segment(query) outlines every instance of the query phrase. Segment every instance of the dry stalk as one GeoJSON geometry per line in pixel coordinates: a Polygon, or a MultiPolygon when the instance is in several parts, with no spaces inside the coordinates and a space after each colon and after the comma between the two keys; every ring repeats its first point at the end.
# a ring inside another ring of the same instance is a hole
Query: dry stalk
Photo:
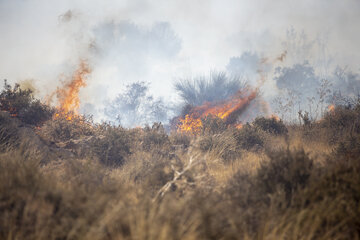
{"type": "Polygon", "coordinates": [[[190,158],[189,163],[185,166],[181,172],[175,170],[174,166],[172,164],[171,166],[174,171],[174,175],[173,179],[168,182],[160,189],[156,195],[153,200],[153,202],[160,199],[170,190],[172,185],[176,183],[184,174],[203,161],[205,160],[203,158],[199,160],[199,154],[198,154],[194,156],[190,156],[190,158]]]}

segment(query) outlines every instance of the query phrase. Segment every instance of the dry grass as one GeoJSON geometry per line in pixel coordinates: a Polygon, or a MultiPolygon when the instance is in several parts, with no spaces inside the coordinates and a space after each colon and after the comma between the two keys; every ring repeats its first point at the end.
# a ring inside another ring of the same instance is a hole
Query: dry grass
{"type": "MultiPolygon", "coordinates": [[[[0,160],[0,239],[310,239],[359,239],[360,227],[360,194],[359,133],[355,127],[359,118],[345,118],[349,127],[344,127],[335,133],[321,122],[306,130],[303,126],[287,126],[288,131],[279,134],[268,130],[275,122],[262,119],[258,125],[250,124],[239,130],[230,128],[219,131],[208,131],[197,137],[175,133],[167,134],[159,123],[142,129],[126,129],[118,127],[60,120],[50,120],[39,129],[23,125],[5,113],[0,114],[1,147],[0,160]],[[353,136],[349,139],[344,137],[350,131],[353,136]]],[[[342,118],[341,114],[348,116],[358,116],[358,109],[342,111],[326,122],[333,124],[342,118]]]]}

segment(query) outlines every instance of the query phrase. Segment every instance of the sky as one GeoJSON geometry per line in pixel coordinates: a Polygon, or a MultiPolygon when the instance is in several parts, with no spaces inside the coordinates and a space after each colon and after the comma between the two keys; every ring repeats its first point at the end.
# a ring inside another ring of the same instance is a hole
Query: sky
{"type": "MultiPolygon", "coordinates": [[[[7,79],[11,83],[31,80],[37,91],[38,97],[45,97],[62,84],[61,80],[69,76],[78,66],[80,59],[85,59],[93,70],[87,81],[87,86],[81,90],[81,104],[94,105],[94,114],[101,118],[101,110],[105,102],[120,93],[127,84],[140,81],[148,82],[151,94],[175,102],[177,98],[173,83],[180,79],[209,74],[210,71],[226,71],[226,67],[232,57],[239,57],[245,52],[257,53],[261,58],[275,59],[287,50],[286,61],[277,64],[287,66],[307,60],[317,67],[318,74],[325,74],[335,65],[348,66],[355,71],[359,71],[360,49],[360,13],[360,1],[356,0],[305,0],[301,1],[287,0],[160,0],[156,1],[144,0],[61,0],[0,0],[0,79],[7,79]],[[291,33],[296,33],[296,37],[291,38],[291,33]]],[[[273,72],[272,68],[265,86],[265,95],[271,96],[277,93],[271,77],[273,72]]]]}

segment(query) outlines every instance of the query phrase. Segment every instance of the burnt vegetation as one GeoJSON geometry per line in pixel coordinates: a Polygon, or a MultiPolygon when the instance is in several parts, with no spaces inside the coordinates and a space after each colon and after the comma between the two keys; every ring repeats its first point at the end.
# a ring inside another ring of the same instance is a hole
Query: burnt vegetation
{"type": "MultiPolygon", "coordinates": [[[[127,128],[106,123],[98,124],[85,117],[71,119],[53,118],[54,110],[33,97],[31,91],[23,90],[17,85],[13,88],[6,83],[0,95],[0,239],[360,239],[360,102],[355,99],[349,105],[337,105],[317,121],[294,123],[284,123],[281,119],[260,117],[239,127],[228,125],[222,119],[212,116],[202,119],[201,131],[196,135],[174,131],[169,134],[161,123],[139,128],[127,128]]],[[[184,91],[189,95],[189,104],[205,101],[207,97],[195,95],[200,88],[212,88],[200,79],[195,82],[197,88],[184,91]]],[[[178,83],[177,88],[187,87],[178,83]]],[[[236,84],[229,80],[227,85],[236,84]]],[[[222,78],[226,76],[220,75],[215,78],[222,78]]]]}

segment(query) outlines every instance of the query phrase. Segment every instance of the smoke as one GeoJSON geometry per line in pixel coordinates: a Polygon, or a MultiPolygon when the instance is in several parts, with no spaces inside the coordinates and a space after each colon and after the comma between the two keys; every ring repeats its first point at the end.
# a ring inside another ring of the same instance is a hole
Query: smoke
{"type": "Polygon", "coordinates": [[[255,84],[259,68],[259,64],[261,60],[259,56],[258,56],[256,52],[254,53],[246,51],[246,52],[242,53],[241,56],[237,57],[231,57],[228,64],[227,63],[226,69],[231,75],[236,76],[241,76],[246,79],[251,83],[255,84]]]}
{"type": "MultiPolygon", "coordinates": [[[[358,86],[358,77],[360,54],[360,33],[357,29],[360,21],[360,3],[356,0],[336,1],[332,0],[304,1],[229,0],[171,1],[161,0],[154,3],[149,0],[93,1],[0,0],[0,78],[6,78],[12,83],[33,79],[33,85],[40,97],[44,97],[61,85],[60,79],[64,76],[71,76],[78,67],[79,59],[86,59],[93,71],[88,78],[86,87],[80,90],[80,110],[84,113],[93,114],[96,120],[109,119],[104,111],[106,105],[126,90],[128,85],[139,82],[149,82],[146,93],[154,99],[162,99],[166,102],[177,102],[179,98],[173,86],[180,79],[193,79],[212,70],[227,71],[229,75],[246,79],[254,86],[260,78],[264,79],[261,89],[266,100],[270,102],[286,89],[297,89],[297,83],[291,83],[290,78],[299,78],[312,79],[310,83],[313,89],[317,89],[321,79],[330,79],[333,86],[342,86],[341,90],[347,93],[355,91],[352,86],[358,86]],[[335,74],[336,66],[347,67],[345,78],[335,74]],[[263,58],[276,59],[286,50],[286,57],[276,62],[262,62],[263,58]],[[341,84],[345,80],[347,88],[341,84]]],[[[304,93],[309,86],[305,87],[300,85],[304,93]]]]}
{"type": "Polygon", "coordinates": [[[127,127],[131,127],[142,126],[149,123],[158,122],[164,122],[168,120],[168,116],[170,109],[171,111],[169,104],[165,104],[162,98],[155,98],[149,94],[148,89],[148,85],[144,82],[136,82],[126,86],[125,91],[117,95],[115,99],[110,102],[105,109],[105,112],[110,122],[121,125],[127,127]]]}

